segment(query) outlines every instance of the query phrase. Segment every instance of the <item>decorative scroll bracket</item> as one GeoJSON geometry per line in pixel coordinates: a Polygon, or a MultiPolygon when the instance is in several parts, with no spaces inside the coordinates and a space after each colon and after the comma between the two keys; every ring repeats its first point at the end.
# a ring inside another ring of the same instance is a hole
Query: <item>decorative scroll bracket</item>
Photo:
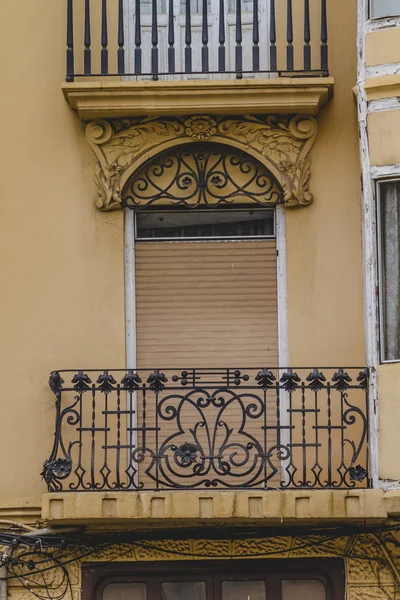
{"type": "Polygon", "coordinates": [[[221,143],[244,151],[264,165],[271,173],[281,187],[285,206],[292,207],[309,205],[312,201],[312,196],[309,190],[310,166],[309,153],[317,135],[317,123],[313,117],[300,115],[294,117],[270,116],[263,118],[248,115],[236,118],[223,118],[215,119],[209,116],[200,115],[185,119],[175,118],[156,119],[150,118],[107,120],[95,120],[88,123],[86,130],[86,136],[98,159],[95,171],[95,181],[97,188],[97,198],[96,205],[99,210],[106,211],[123,208],[123,189],[130,176],[143,164],[161,152],[176,146],[196,141],[221,143]]]}

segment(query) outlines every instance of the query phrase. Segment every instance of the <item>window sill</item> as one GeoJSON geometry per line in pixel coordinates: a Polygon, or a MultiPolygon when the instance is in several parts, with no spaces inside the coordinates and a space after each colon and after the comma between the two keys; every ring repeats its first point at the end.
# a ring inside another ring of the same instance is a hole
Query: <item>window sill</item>
{"type": "Polygon", "coordinates": [[[299,114],[316,115],[322,106],[327,103],[333,92],[334,80],[329,77],[314,77],[300,78],[281,77],[272,79],[208,81],[200,80],[161,82],[79,82],[62,84],[63,92],[71,107],[78,112],[81,119],[86,121],[99,118],[108,119],[112,118],[168,115],[173,116],[196,114],[232,115],[247,114],[299,114]]]}

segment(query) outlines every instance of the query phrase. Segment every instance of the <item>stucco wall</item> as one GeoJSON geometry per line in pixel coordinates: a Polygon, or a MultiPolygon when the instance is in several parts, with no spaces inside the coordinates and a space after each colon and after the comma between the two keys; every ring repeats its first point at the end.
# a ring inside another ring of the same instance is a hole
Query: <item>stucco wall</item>
{"type": "MultiPolygon", "coordinates": [[[[24,3],[24,11],[16,0],[2,0],[0,7],[0,38],[6,51],[1,54],[2,93],[0,101],[3,115],[0,190],[1,198],[0,241],[3,259],[0,368],[2,387],[2,417],[0,421],[0,452],[3,459],[0,507],[39,506],[44,486],[39,477],[42,463],[50,451],[53,435],[54,400],[46,385],[50,369],[66,368],[124,366],[123,213],[101,214],[94,207],[93,173],[95,161],[84,138],[83,128],[64,100],[60,87],[65,72],[65,3],[46,0],[24,3]]],[[[356,114],[352,91],[355,81],[356,57],[356,8],[346,0],[337,0],[330,10],[330,63],[335,82],[335,96],[319,117],[320,132],[312,153],[311,187],[315,200],[311,207],[287,212],[290,363],[297,365],[363,365],[364,356],[359,165],[356,114]]]]}
{"type": "Polygon", "coordinates": [[[65,2],[37,0],[24,3],[24,7],[14,0],[3,0],[0,5],[1,73],[2,92],[0,102],[2,118],[0,196],[1,200],[0,239],[2,266],[0,271],[1,317],[0,375],[2,382],[0,432],[1,478],[0,507],[17,507],[24,504],[39,506],[44,487],[39,475],[43,461],[50,452],[54,430],[54,398],[47,386],[49,370],[68,367],[124,364],[123,231],[123,213],[101,214],[94,207],[93,169],[95,161],[85,141],[80,123],[68,107],[60,90],[60,84],[65,76],[65,2]]]}

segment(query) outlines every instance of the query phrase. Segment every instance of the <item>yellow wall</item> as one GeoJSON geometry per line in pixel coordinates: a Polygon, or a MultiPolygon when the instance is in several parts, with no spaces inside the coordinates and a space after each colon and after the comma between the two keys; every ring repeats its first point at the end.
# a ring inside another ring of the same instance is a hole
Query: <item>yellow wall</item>
{"type": "Polygon", "coordinates": [[[314,203],[305,210],[287,211],[290,355],[291,364],[299,365],[334,365],[338,364],[359,366],[365,362],[363,330],[363,302],[361,256],[360,185],[359,155],[356,108],[352,96],[352,89],[356,80],[356,6],[346,0],[338,0],[329,15],[330,59],[330,73],[335,79],[334,97],[322,111],[318,118],[320,130],[311,154],[312,163],[311,190],[314,195],[314,203]]]}
{"type": "Polygon", "coordinates": [[[2,118],[0,196],[1,200],[0,239],[2,261],[1,278],[1,320],[0,375],[2,382],[0,431],[1,477],[0,507],[39,506],[44,487],[39,475],[42,463],[50,451],[54,429],[54,398],[47,386],[49,370],[54,369],[124,364],[123,233],[123,213],[101,214],[94,207],[93,169],[95,161],[85,141],[81,126],[63,98],[59,87],[65,76],[65,9],[63,1],[37,0],[21,4],[12,0],[3,0],[0,4],[1,74],[1,94],[0,105],[2,118]]]}
{"type": "Polygon", "coordinates": [[[366,59],[366,63],[367,67],[379,65],[382,65],[400,62],[400,28],[392,28],[373,32],[367,34],[365,43],[366,59]]]}
{"type": "MultiPolygon", "coordinates": [[[[1,54],[2,116],[0,240],[3,260],[1,329],[3,342],[0,352],[2,392],[2,417],[0,421],[0,454],[10,460],[3,460],[0,507],[39,506],[41,494],[45,488],[39,477],[42,463],[51,449],[54,427],[54,400],[46,385],[50,369],[89,367],[124,366],[123,216],[121,212],[102,214],[94,208],[93,172],[95,161],[84,138],[83,129],[63,98],[60,87],[65,67],[65,9],[63,1],[39,0],[22,4],[13,0],[2,0],[0,4],[0,38],[5,49],[1,54]]],[[[290,360],[295,365],[364,365],[360,198],[357,123],[352,91],[355,82],[356,56],[356,8],[346,0],[337,0],[330,16],[331,71],[335,79],[335,96],[319,117],[320,132],[312,154],[311,187],[315,200],[311,207],[287,212],[288,245],[290,360]]]]}

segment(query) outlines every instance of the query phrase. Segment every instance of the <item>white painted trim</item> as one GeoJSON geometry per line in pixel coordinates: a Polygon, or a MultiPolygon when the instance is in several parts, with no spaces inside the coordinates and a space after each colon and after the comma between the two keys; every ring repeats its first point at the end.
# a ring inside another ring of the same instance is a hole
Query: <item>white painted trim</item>
{"type": "Polygon", "coordinates": [[[373,180],[388,177],[400,177],[400,164],[395,164],[393,165],[375,166],[371,166],[371,176],[373,180]]]}
{"type": "Polygon", "coordinates": [[[365,0],[358,0],[358,41],[357,95],[362,175],[362,211],[364,291],[364,319],[366,346],[366,357],[367,363],[370,368],[370,383],[369,387],[370,469],[373,487],[379,487],[378,454],[378,413],[376,369],[379,362],[379,328],[377,286],[378,279],[377,264],[376,231],[376,216],[373,181],[371,181],[367,116],[367,98],[365,90],[366,68],[365,52],[366,16],[368,8],[365,0]]]}
{"type": "Polygon", "coordinates": [[[137,365],[136,348],[136,310],[135,287],[135,245],[134,222],[134,211],[125,208],[125,250],[124,257],[125,279],[125,313],[126,335],[126,367],[129,369],[136,369],[137,365]]]}
{"type": "Polygon", "coordinates": [[[400,487],[400,480],[380,480],[379,483],[379,488],[384,490],[385,491],[398,490],[400,487]]]}
{"type": "Polygon", "coordinates": [[[393,63],[389,64],[383,64],[372,66],[366,68],[366,78],[373,78],[383,76],[394,75],[400,73],[400,63],[393,63]]]}
{"type": "MultiPolygon", "coordinates": [[[[285,209],[279,205],[276,209],[276,236],[277,258],[277,293],[278,315],[278,355],[279,365],[281,368],[279,372],[281,376],[286,368],[290,366],[289,353],[288,301],[287,253],[286,216],[285,209]]],[[[289,394],[283,390],[280,390],[281,426],[290,426],[290,416],[288,410],[290,405],[289,394]]],[[[289,460],[281,460],[281,475],[282,481],[288,482],[288,475],[287,468],[289,465],[289,460]]],[[[282,429],[281,442],[286,447],[290,442],[290,436],[289,429],[282,429]]]]}
{"type": "Polygon", "coordinates": [[[287,279],[287,262],[286,239],[286,217],[284,207],[277,206],[276,211],[276,234],[277,256],[277,291],[278,313],[278,346],[279,366],[286,368],[289,364],[288,327],[288,302],[287,279]]]}
{"type": "MultiPolygon", "coordinates": [[[[135,244],[134,221],[134,211],[125,208],[124,261],[125,295],[125,325],[126,347],[126,368],[135,370],[137,366],[136,322],[136,301],[135,278],[135,244]]],[[[130,428],[137,428],[137,396],[135,392],[132,396],[133,406],[129,406],[129,395],[127,392],[126,397],[126,409],[130,410],[129,425],[130,428]]],[[[137,431],[127,431],[127,445],[138,447],[138,438],[137,431]]]]}
{"type": "Polygon", "coordinates": [[[380,112],[385,111],[389,111],[400,110],[400,104],[399,97],[392,97],[394,98],[389,98],[377,100],[373,100],[368,103],[368,113],[380,112]]]}
{"type": "Polygon", "coordinates": [[[400,19],[399,15],[394,17],[385,17],[378,19],[369,19],[366,21],[365,30],[366,33],[369,33],[386,29],[391,29],[400,26],[400,19]]]}

